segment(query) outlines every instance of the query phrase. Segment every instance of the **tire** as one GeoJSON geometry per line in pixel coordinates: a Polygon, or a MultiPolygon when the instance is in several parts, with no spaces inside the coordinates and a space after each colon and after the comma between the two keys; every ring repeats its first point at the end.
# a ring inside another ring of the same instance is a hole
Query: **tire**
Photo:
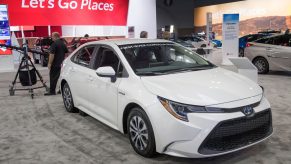
{"type": "Polygon", "coordinates": [[[44,56],[42,55],[40,55],[40,62],[41,66],[46,67],[48,65],[47,61],[46,61],[44,56]]]}
{"type": "Polygon", "coordinates": [[[253,61],[253,64],[257,67],[259,75],[260,74],[265,74],[269,72],[269,64],[268,62],[265,58],[261,57],[257,57],[259,58],[255,58],[253,61]]]}
{"type": "Polygon", "coordinates": [[[69,83],[65,83],[63,87],[62,88],[62,94],[64,105],[66,109],[66,111],[70,113],[75,113],[79,111],[74,107],[74,105],[73,99],[70,88],[68,84],[69,83]]]}
{"type": "Polygon", "coordinates": [[[244,49],[243,48],[239,48],[239,57],[244,57],[244,49]]]}
{"type": "Polygon", "coordinates": [[[128,135],[130,142],[135,152],[144,157],[149,157],[147,158],[153,157],[156,153],[156,148],[154,134],[151,123],[146,114],[142,109],[138,108],[133,108],[130,113],[127,119],[127,123],[128,135]]]}

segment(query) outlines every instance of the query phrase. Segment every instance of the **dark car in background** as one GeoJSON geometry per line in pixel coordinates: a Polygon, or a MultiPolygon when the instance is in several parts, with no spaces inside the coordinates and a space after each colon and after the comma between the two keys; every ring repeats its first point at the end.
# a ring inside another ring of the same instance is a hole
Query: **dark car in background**
{"type": "MultiPolygon", "coordinates": [[[[38,63],[44,67],[46,67],[48,63],[49,51],[50,46],[52,45],[54,41],[53,41],[51,37],[41,37],[43,38],[38,38],[35,42],[34,47],[35,45],[34,50],[40,52],[44,53],[42,55],[38,54],[33,54],[34,61],[38,64],[38,63]]],[[[68,45],[67,41],[63,38],[60,39],[63,40],[66,45],[68,45]]]]}
{"type": "Polygon", "coordinates": [[[244,51],[247,46],[248,41],[249,42],[252,42],[259,39],[265,37],[273,35],[270,33],[259,33],[257,34],[252,34],[246,35],[242,37],[239,38],[239,56],[242,57],[244,56],[244,51]]]}
{"type": "Polygon", "coordinates": [[[41,37],[43,38],[38,38],[35,42],[34,46],[35,51],[42,52],[43,54],[44,55],[37,54],[33,54],[33,56],[35,63],[39,63],[41,65],[45,67],[46,65],[47,67],[48,61],[48,54],[46,53],[49,49],[51,45],[53,42],[52,38],[50,37],[41,37]]]}

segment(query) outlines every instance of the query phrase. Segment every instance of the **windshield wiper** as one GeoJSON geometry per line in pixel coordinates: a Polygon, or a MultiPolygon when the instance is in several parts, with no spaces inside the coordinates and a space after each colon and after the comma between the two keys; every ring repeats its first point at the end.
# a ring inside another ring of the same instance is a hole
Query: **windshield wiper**
{"type": "Polygon", "coordinates": [[[192,67],[184,68],[176,69],[165,72],[165,73],[169,74],[174,73],[181,72],[196,71],[210,69],[214,67],[211,65],[205,65],[203,66],[192,67]]]}
{"type": "Polygon", "coordinates": [[[156,72],[136,72],[137,75],[144,76],[152,76],[163,75],[166,73],[156,72]]]}

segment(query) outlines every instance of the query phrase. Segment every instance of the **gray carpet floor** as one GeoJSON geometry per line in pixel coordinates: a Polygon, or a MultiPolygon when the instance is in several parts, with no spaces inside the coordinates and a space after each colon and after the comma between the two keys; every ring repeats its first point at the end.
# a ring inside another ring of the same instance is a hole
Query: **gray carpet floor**
{"type": "MultiPolygon", "coordinates": [[[[207,164],[225,163],[228,164],[238,163],[243,164],[291,164],[291,72],[270,72],[270,75],[259,75],[259,84],[265,87],[265,94],[272,106],[274,133],[269,139],[262,143],[241,151],[219,157],[203,159],[192,159],[178,158],[165,155],[159,155],[152,159],[146,159],[136,154],[131,147],[127,137],[103,124],[89,116],[83,117],[78,114],[71,114],[66,112],[60,95],[48,97],[43,97],[44,89],[35,90],[35,97],[32,101],[27,92],[16,92],[15,96],[10,97],[8,91],[8,87],[15,73],[0,73],[0,163],[18,164],[63,163],[69,164],[118,163],[131,163],[135,164],[150,163],[184,163],[207,164]]],[[[45,80],[48,80],[48,71],[41,70],[45,80]]]]}

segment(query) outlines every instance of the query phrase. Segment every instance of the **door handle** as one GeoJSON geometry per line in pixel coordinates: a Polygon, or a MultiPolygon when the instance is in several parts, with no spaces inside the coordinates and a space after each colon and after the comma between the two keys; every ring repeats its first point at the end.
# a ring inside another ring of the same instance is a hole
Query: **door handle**
{"type": "Polygon", "coordinates": [[[270,47],[267,47],[266,50],[268,51],[272,51],[274,49],[270,47]]]}
{"type": "Polygon", "coordinates": [[[125,96],[125,93],[121,91],[117,92],[121,95],[125,96]]]}
{"type": "Polygon", "coordinates": [[[71,67],[70,71],[72,72],[76,72],[76,68],[72,67],[71,67]]]}
{"type": "Polygon", "coordinates": [[[273,55],[267,55],[268,57],[273,58],[279,58],[273,55]]]}
{"type": "Polygon", "coordinates": [[[93,81],[95,79],[90,75],[88,78],[89,81],[93,81]]]}

